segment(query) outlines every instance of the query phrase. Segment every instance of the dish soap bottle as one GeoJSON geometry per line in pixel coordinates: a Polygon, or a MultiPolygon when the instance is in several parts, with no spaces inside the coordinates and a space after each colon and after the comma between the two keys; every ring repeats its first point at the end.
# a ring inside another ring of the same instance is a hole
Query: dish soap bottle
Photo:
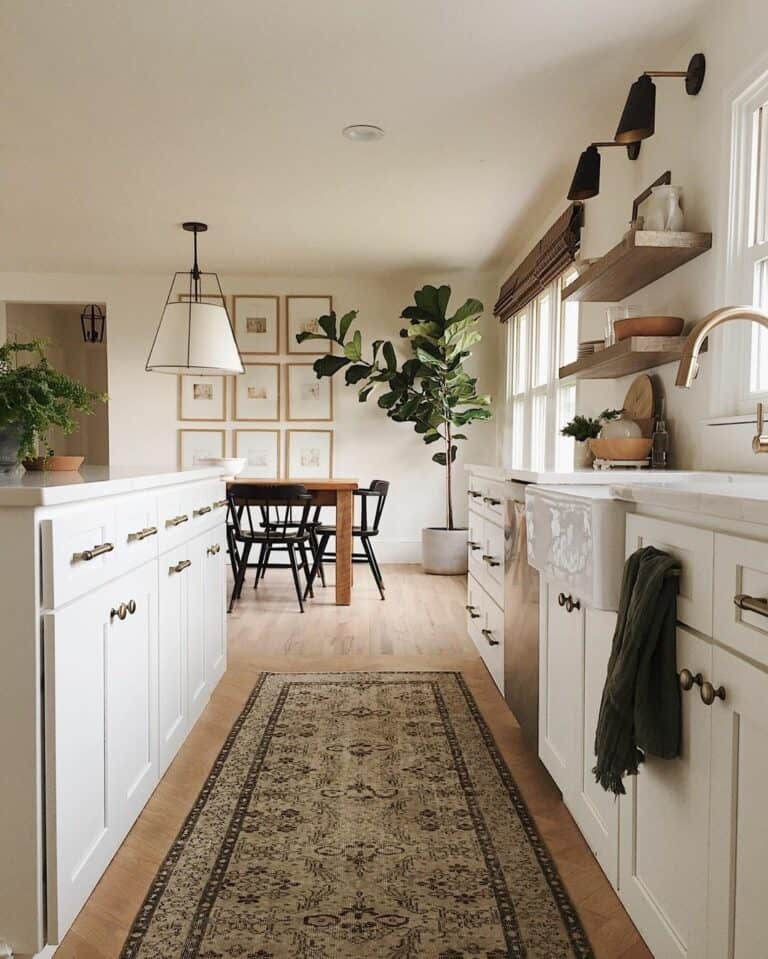
{"type": "Polygon", "coordinates": [[[651,462],[651,468],[656,469],[664,469],[668,467],[669,463],[669,458],[670,438],[666,426],[664,415],[664,400],[661,400],[659,414],[656,420],[652,437],[651,462]]]}

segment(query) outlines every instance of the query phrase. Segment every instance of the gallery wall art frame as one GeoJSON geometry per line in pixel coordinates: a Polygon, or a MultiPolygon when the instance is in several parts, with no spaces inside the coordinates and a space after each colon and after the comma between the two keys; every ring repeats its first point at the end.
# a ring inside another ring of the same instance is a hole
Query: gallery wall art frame
{"type": "Polygon", "coordinates": [[[286,420],[296,422],[332,422],[334,417],[334,400],[333,379],[328,377],[320,379],[315,375],[312,362],[288,362],[286,366],[286,420]]]}
{"type": "Polygon", "coordinates": [[[285,478],[298,480],[305,479],[330,479],[333,475],[334,436],[334,429],[287,429],[286,435],[285,478]],[[313,454],[316,450],[308,445],[316,438],[318,458],[317,464],[306,462],[302,463],[298,462],[304,450],[313,454]]]}
{"type": "Polygon", "coordinates": [[[225,421],[227,417],[227,405],[228,393],[226,376],[197,376],[193,374],[178,375],[178,419],[183,422],[196,422],[225,421]],[[211,385],[212,393],[210,398],[195,395],[195,386],[205,387],[211,385]],[[219,392],[218,400],[216,396],[217,388],[219,392]]]}
{"type": "Polygon", "coordinates": [[[286,330],[287,354],[322,355],[328,353],[328,343],[317,340],[308,340],[301,344],[296,343],[296,335],[304,331],[323,333],[315,321],[321,316],[330,314],[333,309],[333,295],[317,294],[292,294],[286,296],[286,330]]]}
{"type": "Polygon", "coordinates": [[[235,337],[242,356],[276,355],[280,354],[280,346],[282,330],[280,302],[280,296],[271,294],[235,294],[233,298],[233,320],[235,337]],[[264,329],[255,327],[263,323],[264,329]],[[252,323],[254,328],[248,329],[252,323]]]}
{"type": "Polygon", "coordinates": [[[281,384],[281,365],[276,363],[246,362],[244,375],[234,377],[233,390],[234,399],[233,420],[240,422],[276,422],[280,420],[281,384]],[[258,391],[266,389],[266,395],[260,398],[258,391]],[[270,397],[270,387],[274,388],[274,398],[270,397]],[[266,374],[266,370],[273,370],[271,375],[266,374]]]}
{"type": "Polygon", "coordinates": [[[196,461],[194,456],[189,456],[189,444],[195,442],[201,446],[200,451],[205,456],[220,458],[226,456],[226,431],[222,429],[194,429],[180,428],[178,432],[178,460],[180,469],[194,468],[196,461]],[[208,445],[208,450],[202,450],[202,445],[208,445]],[[218,443],[215,441],[218,436],[218,443]]]}
{"type": "Polygon", "coordinates": [[[242,457],[249,460],[241,475],[245,477],[280,480],[281,476],[282,464],[282,438],[280,429],[234,429],[233,434],[233,456],[242,457]],[[269,446],[274,445],[275,466],[274,470],[265,469],[262,473],[258,469],[257,464],[251,464],[246,447],[249,436],[252,441],[255,435],[257,440],[264,440],[264,450],[269,446]],[[272,443],[267,442],[272,437],[272,443]]]}

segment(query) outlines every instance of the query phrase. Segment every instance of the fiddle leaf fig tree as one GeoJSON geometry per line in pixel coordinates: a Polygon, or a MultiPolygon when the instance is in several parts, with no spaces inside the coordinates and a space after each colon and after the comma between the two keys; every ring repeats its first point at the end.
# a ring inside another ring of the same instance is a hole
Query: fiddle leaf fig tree
{"type": "Polygon", "coordinates": [[[457,442],[467,439],[463,429],[474,421],[490,419],[490,396],[477,393],[477,381],[463,367],[481,336],[477,328],[484,306],[479,300],[469,298],[452,316],[447,315],[451,291],[449,286],[436,287],[428,285],[414,293],[414,303],[403,310],[401,317],[410,321],[400,332],[400,337],[407,341],[410,355],[400,365],[393,342],[375,339],[365,356],[361,331],[352,329],[358,311],[350,311],[339,319],[332,313],[318,319],[322,333],[299,333],[296,338],[299,343],[310,339],[327,340],[341,349],[339,354],[328,353],[313,363],[318,378],[331,377],[343,370],[346,385],[358,387],[359,401],[364,402],[378,390],[378,405],[395,422],[411,423],[426,445],[439,444],[443,447],[431,458],[446,470],[446,528],[453,531],[452,467],[457,455],[457,442]]]}

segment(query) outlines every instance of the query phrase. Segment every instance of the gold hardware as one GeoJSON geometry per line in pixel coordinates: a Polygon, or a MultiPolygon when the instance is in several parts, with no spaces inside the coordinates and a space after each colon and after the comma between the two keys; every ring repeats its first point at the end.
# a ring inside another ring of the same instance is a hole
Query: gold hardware
{"type": "Polygon", "coordinates": [[[501,504],[501,500],[491,497],[483,497],[483,502],[487,503],[487,504],[496,506],[501,504]]]}
{"type": "Polygon", "coordinates": [[[567,612],[570,613],[576,610],[580,610],[581,606],[579,600],[574,600],[570,594],[565,601],[565,607],[567,612]]]}
{"type": "Polygon", "coordinates": [[[499,645],[499,641],[492,639],[492,630],[486,628],[481,630],[482,635],[486,638],[487,641],[490,646],[495,646],[499,645]]]}
{"type": "Polygon", "coordinates": [[[121,621],[125,620],[128,613],[128,608],[125,603],[120,603],[117,609],[112,608],[110,612],[110,622],[116,617],[120,619],[121,621]]]}
{"type": "Polygon", "coordinates": [[[757,432],[752,441],[752,448],[754,453],[763,453],[768,452],[768,434],[765,433],[764,426],[763,403],[758,401],[756,409],[757,432]]]}
{"type": "Polygon", "coordinates": [[[174,566],[169,566],[169,573],[180,573],[191,565],[191,560],[183,560],[178,563],[174,566]]]}
{"type": "Polygon", "coordinates": [[[492,555],[488,554],[484,554],[482,557],[483,561],[487,563],[490,567],[497,567],[500,565],[500,561],[496,560],[492,555]]]}
{"type": "Polygon", "coordinates": [[[127,538],[128,542],[137,541],[141,541],[158,533],[157,527],[152,526],[133,533],[129,533],[127,538]]]}
{"type": "Polygon", "coordinates": [[[166,527],[175,527],[189,520],[188,515],[182,514],[166,521],[166,527]]]}
{"type": "Polygon", "coordinates": [[[471,605],[465,605],[465,609],[469,614],[472,619],[480,618],[480,614],[477,611],[475,606],[471,605]]]}
{"type": "Polygon", "coordinates": [[[473,490],[469,490],[467,494],[473,498],[477,498],[481,497],[481,493],[473,490]]]}
{"type": "Polygon", "coordinates": [[[700,694],[702,701],[706,705],[711,706],[716,698],[725,701],[726,697],[726,692],[723,686],[716,688],[710,683],[706,681],[701,684],[700,694]]]}
{"type": "Polygon", "coordinates": [[[110,552],[114,550],[114,544],[107,542],[81,552],[73,554],[72,562],[86,561],[90,561],[97,557],[110,552]]]}
{"type": "Polygon", "coordinates": [[[747,594],[737,594],[734,598],[734,603],[739,609],[755,613],[768,618],[768,599],[751,596],[747,594]]]}
{"type": "Polygon", "coordinates": [[[683,691],[688,691],[692,688],[694,684],[701,686],[703,682],[703,678],[701,673],[694,674],[686,668],[683,668],[679,674],[679,680],[680,686],[683,691]]]}
{"type": "Polygon", "coordinates": [[[217,509],[220,508],[226,507],[228,504],[227,498],[222,500],[218,500],[213,503],[213,508],[217,509]]]}
{"type": "Polygon", "coordinates": [[[566,596],[565,594],[561,592],[558,596],[558,603],[560,607],[564,607],[566,603],[566,596]]]}
{"type": "Polygon", "coordinates": [[[219,553],[221,548],[219,544],[215,544],[212,546],[208,547],[206,551],[209,556],[216,555],[219,553]]]}
{"type": "Polygon", "coordinates": [[[471,550],[475,551],[481,548],[480,544],[474,541],[468,541],[468,545],[471,550]]]}
{"type": "Polygon", "coordinates": [[[198,509],[193,510],[193,517],[197,517],[205,515],[211,512],[212,508],[211,506],[205,506],[198,509]]]}
{"type": "Polygon", "coordinates": [[[132,599],[128,602],[127,607],[128,611],[131,615],[135,614],[137,607],[136,601],[132,599]]]}

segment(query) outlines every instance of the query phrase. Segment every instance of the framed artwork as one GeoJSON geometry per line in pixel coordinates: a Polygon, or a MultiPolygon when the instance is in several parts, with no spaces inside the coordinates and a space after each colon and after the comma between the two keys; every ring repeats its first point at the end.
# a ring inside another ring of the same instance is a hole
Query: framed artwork
{"type": "Polygon", "coordinates": [[[234,420],[250,420],[277,421],[280,415],[280,365],[276,363],[245,363],[245,373],[234,378],[234,420]]]}
{"type": "Polygon", "coordinates": [[[328,352],[327,346],[320,341],[307,341],[301,344],[296,342],[296,335],[302,332],[323,333],[318,323],[319,317],[329,314],[333,310],[332,295],[291,295],[286,297],[287,311],[287,352],[322,355],[328,352]]]}
{"type": "Polygon", "coordinates": [[[288,363],[287,368],[287,420],[316,421],[329,421],[333,419],[333,378],[327,377],[320,379],[316,376],[311,363],[288,363]]]}
{"type": "Polygon", "coordinates": [[[241,475],[245,477],[250,477],[264,479],[279,479],[281,466],[280,447],[280,430],[265,429],[234,430],[234,456],[246,458],[247,464],[241,475]]]}
{"type": "Polygon", "coordinates": [[[212,457],[219,458],[225,456],[225,430],[190,429],[179,429],[179,464],[181,469],[191,468],[199,465],[201,460],[212,457]]]}
{"type": "Polygon", "coordinates": [[[189,421],[203,421],[226,420],[226,378],[222,376],[209,376],[183,375],[179,378],[179,419],[189,421]]]}
{"type": "Polygon", "coordinates": [[[235,338],[242,355],[275,354],[279,353],[280,321],[280,297],[271,295],[234,295],[233,300],[235,338]]]}
{"type": "Polygon", "coordinates": [[[333,430],[292,430],[287,430],[286,476],[292,479],[315,478],[331,478],[333,465],[333,430]]]}
{"type": "MultiPolygon", "coordinates": [[[[200,296],[200,302],[227,307],[226,306],[225,297],[219,294],[204,294],[200,296]]],[[[178,302],[189,302],[195,298],[189,294],[180,294],[178,298],[178,302]]]]}

